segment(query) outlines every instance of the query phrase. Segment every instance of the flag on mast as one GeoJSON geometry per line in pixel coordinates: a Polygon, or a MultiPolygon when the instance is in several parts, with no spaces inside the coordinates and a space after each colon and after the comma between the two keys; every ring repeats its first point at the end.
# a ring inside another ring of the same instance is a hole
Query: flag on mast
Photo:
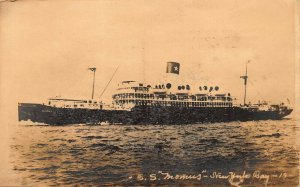
{"type": "Polygon", "coordinates": [[[96,70],[96,68],[94,67],[92,68],[88,68],[88,70],[95,72],[96,70]]]}
{"type": "Polygon", "coordinates": [[[167,71],[165,72],[170,73],[179,74],[180,68],[180,63],[176,62],[167,62],[167,71]]]}

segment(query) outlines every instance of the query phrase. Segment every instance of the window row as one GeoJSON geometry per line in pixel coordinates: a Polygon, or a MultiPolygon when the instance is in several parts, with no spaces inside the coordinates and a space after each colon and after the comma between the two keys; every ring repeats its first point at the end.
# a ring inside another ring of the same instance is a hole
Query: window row
{"type": "Polygon", "coordinates": [[[162,95],[156,94],[158,95],[150,94],[132,93],[126,93],[122,94],[117,94],[113,95],[113,99],[125,99],[129,98],[148,99],[159,99],[163,100],[167,98],[168,98],[171,100],[186,100],[190,97],[192,101],[206,101],[211,100],[232,101],[232,98],[228,97],[221,97],[207,96],[209,97],[203,96],[197,96],[191,95],[193,96],[183,95],[174,95],[176,94],[168,95],[162,95]]]}
{"type": "Polygon", "coordinates": [[[156,106],[168,106],[185,107],[232,107],[232,103],[226,102],[183,102],[161,101],[145,101],[127,100],[120,100],[115,103],[119,104],[123,104],[134,103],[135,105],[156,106]]]}

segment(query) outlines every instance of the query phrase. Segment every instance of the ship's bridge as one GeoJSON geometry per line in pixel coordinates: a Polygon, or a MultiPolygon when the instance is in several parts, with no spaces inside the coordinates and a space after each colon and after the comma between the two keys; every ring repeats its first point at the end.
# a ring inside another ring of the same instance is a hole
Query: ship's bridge
{"type": "Polygon", "coordinates": [[[143,83],[139,83],[135,81],[124,81],[119,84],[118,85],[117,92],[120,93],[134,93],[139,92],[144,93],[148,92],[151,87],[150,85],[147,85],[143,83]]]}

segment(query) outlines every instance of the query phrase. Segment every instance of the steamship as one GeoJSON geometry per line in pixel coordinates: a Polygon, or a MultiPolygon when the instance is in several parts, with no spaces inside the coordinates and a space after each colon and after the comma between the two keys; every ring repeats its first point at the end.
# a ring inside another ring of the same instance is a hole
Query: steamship
{"type": "MultiPolygon", "coordinates": [[[[243,104],[237,103],[236,99],[229,93],[220,92],[220,87],[218,86],[179,84],[168,82],[153,85],[134,81],[124,81],[119,84],[115,93],[112,97],[113,101],[110,105],[93,99],[96,68],[88,68],[94,73],[92,99],[90,100],[80,100],[57,98],[51,98],[45,103],[19,103],[18,109],[19,115],[19,121],[25,121],[29,120],[33,122],[43,123],[52,125],[73,124],[97,124],[105,122],[112,124],[116,123],[127,124],[182,124],[212,122],[245,121],[254,120],[278,120],[290,114],[294,110],[283,103],[279,104],[270,104],[266,102],[260,102],[257,104],[246,104],[247,72],[247,63],[246,66],[246,74],[240,78],[244,79],[245,91],[243,104]]],[[[180,69],[180,64],[176,62],[167,62],[167,73],[179,75],[180,69]]]]}

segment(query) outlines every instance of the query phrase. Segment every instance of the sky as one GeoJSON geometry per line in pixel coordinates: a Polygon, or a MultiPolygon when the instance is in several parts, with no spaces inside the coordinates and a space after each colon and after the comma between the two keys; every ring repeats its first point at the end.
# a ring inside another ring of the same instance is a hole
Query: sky
{"type": "Polygon", "coordinates": [[[295,30],[295,1],[283,0],[251,0],[247,1],[231,0],[166,0],[162,1],[156,0],[149,1],[145,0],[78,0],[74,1],[62,0],[45,0],[41,1],[23,0],[12,2],[7,1],[0,3],[0,84],[1,106],[6,108],[5,113],[16,116],[18,102],[42,102],[48,98],[58,96],[66,98],[91,98],[93,73],[86,68],[96,67],[95,97],[98,98],[114,72],[119,65],[119,68],[101,99],[109,101],[119,82],[125,80],[133,80],[152,83],[160,82],[166,79],[166,62],[175,61],[181,64],[180,75],[171,79],[178,83],[188,83],[196,85],[220,86],[220,92],[229,93],[242,102],[244,90],[243,80],[239,77],[245,73],[245,64],[249,60],[248,69],[249,82],[248,87],[247,100],[253,103],[259,100],[265,100],[277,103],[289,100],[294,104],[295,88],[296,35],[295,30]]]}
{"type": "MultiPolygon", "coordinates": [[[[0,0],[0,117],[1,121],[0,142],[0,165],[8,167],[6,163],[10,157],[8,140],[17,125],[17,112],[18,102],[43,102],[48,98],[58,96],[69,98],[85,99],[91,97],[93,73],[86,68],[96,67],[95,99],[99,97],[115,70],[119,67],[109,86],[101,99],[108,102],[120,81],[127,80],[155,83],[170,79],[178,84],[185,83],[196,85],[220,86],[220,92],[229,93],[242,102],[244,89],[243,80],[239,77],[245,73],[245,64],[249,60],[248,69],[249,82],[248,86],[247,99],[253,103],[259,100],[267,100],[275,103],[286,102],[288,98],[293,106],[296,93],[300,91],[296,86],[295,75],[299,79],[300,70],[298,62],[300,58],[295,48],[300,49],[300,38],[295,25],[300,25],[299,16],[299,1],[293,0],[172,0],[39,0],[18,0],[13,2],[0,0]],[[175,61],[180,63],[180,75],[165,75],[167,61],[175,61]]],[[[14,181],[7,168],[2,167],[0,180],[14,181]]]]}

